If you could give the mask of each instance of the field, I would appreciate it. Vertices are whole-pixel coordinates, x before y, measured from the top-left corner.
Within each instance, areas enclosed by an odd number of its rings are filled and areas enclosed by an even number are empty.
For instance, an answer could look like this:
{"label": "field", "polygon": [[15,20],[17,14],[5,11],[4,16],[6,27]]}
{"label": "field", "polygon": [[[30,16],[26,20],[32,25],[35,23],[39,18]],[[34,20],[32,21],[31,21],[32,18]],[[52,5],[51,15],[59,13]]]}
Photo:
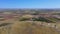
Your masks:
{"label": "field", "polygon": [[[55,28],[49,27],[44,26],[37,23],[39,22],[35,21],[37,22],[31,21],[14,21],[14,23],[10,23],[7,25],[3,25],[8,23],[8,20],[7,22],[6,20],[7,23],[2,23],[2,25],[0,27],[0,34],[58,34],[58,33]],[[12,21],[11,20],[11,22],[12,22]]]}
{"label": "field", "polygon": [[[0,15],[0,34],[60,34],[60,20],[59,16],[60,12],[59,14],[57,14],[51,11],[50,13],[48,9],[42,10],[38,10],[30,9],[32,10],[28,9],[30,10],[24,9],[26,10],[21,10],[17,9],[19,10],[7,10],[9,11],[3,10],[5,11],[1,10],[2,11],[3,11]],[[42,13],[42,11],[43,11],[43,12]],[[58,16],[58,17],[57,18],[57,16]]]}

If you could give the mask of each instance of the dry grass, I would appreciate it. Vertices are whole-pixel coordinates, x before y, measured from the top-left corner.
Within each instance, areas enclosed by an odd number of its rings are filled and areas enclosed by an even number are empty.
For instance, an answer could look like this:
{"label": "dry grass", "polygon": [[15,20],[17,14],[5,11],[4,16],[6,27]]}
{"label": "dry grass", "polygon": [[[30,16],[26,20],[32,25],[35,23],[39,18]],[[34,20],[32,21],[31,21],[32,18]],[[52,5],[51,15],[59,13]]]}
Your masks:
{"label": "dry grass", "polygon": [[22,23],[16,23],[12,26],[13,34],[58,34],[58,32],[53,28],[51,28],[43,26],[39,26],[35,24],[36,25],[32,25],[32,23],[24,22],[20,22]]}
{"label": "dry grass", "polygon": [[23,21],[19,22],[17,20],[14,24],[1,27],[0,28],[0,34],[58,34],[58,33],[54,28],[44,27],[46,26],[41,26],[36,24],[32,24],[32,22],[27,22]]}

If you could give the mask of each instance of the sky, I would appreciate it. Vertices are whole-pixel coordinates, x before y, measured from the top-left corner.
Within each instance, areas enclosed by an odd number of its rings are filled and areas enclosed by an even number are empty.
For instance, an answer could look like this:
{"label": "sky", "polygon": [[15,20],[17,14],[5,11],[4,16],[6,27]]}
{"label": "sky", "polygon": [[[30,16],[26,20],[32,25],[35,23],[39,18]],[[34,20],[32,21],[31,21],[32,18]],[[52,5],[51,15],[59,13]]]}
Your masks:
{"label": "sky", "polygon": [[0,0],[0,8],[60,8],[60,0]]}

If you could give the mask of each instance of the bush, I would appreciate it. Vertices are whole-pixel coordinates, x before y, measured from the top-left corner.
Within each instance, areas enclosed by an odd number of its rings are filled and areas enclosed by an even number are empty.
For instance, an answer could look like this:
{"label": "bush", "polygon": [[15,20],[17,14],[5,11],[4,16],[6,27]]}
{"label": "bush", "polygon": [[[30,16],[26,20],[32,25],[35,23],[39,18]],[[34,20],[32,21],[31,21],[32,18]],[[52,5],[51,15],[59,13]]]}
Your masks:
{"label": "bush", "polygon": [[5,26],[12,24],[13,23],[2,23],[1,25],[0,23],[0,27]]}
{"label": "bush", "polygon": [[32,15],[24,15],[18,19],[21,21],[23,21],[30,20],[32,17]]}
{"label": "bush", "polygon": [[37,18],[32,18],[33,21],[37,21],[48,22],[49,23],[50,22],[54,22],[43,17],[39,17]]}
{"label": "bush", "polygon": [[22,17],[18,20],[21,21],[25,21],[30,19],[28,18],[24,18]]}

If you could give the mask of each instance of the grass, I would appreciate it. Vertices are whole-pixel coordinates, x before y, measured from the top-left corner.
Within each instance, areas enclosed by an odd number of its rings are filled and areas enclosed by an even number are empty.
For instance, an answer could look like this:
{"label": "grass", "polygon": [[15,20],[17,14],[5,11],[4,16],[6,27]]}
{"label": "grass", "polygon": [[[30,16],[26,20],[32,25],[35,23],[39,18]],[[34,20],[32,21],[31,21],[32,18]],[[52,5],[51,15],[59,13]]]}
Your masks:
{"label": "grass", "polygon": [[49,20],[56,23],[57,19],[53,18],[48,18]]}
{"label": "grass", "polygon": [[39,26],[36,24],[37,25],[32,25],[32,23],[24,22],[20,22],[22,23],[16,23],[14,24],[12,30],[13,28],[13,34],[58,34],[57,30],[56,32],[54,28],[51,28],[43,26]]}
{"label": "grass", "polygon": [[[49,27],[41,26],[35,23],[33,24],[33,22],[21,21],[19,23],[17,20],[15,23],[9,26],[9,25],[7,26],[0,27],[0,34],[58,34],[58,32],[54,28],[49,28]],[[35,24],[35,25],[34,25]]]}
{"label": "grass", "polygon": [[38,18],[33,18],[33,21],[40,21],[50,23],[54,23],[56,21],[54,21],[50,18],[40,17]]}
{"label": "grass", "polygon": [[51,17],[47,18],[51,21],[56,23],[56,22],[60,20],[59,18],[49,18]]}

